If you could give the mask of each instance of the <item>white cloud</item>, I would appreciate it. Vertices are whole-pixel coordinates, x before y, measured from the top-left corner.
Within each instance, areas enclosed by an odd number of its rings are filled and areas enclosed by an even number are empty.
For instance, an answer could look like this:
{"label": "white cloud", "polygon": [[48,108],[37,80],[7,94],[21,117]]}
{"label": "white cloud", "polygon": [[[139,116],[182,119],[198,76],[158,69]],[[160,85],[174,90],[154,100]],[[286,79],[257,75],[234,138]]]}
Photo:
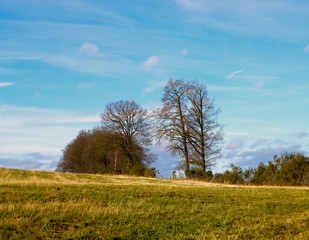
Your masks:
{"label": "white cloud", "polygon": [[155,66],[159,63],[159,57],[157,56],[150,56],[147,60],[142,63],[143,66],[147,69],[149,69]]}
{"label": "white cloud", "polygon": [[0,82],[0,87],[5,87],[10,86],[14,84],[14,82]]}
{"label": "white cloud", "polygon": [[305,46],[304,51],[309,52],[309,44]]}
{"label": "white cloud", "polygon": [[242,141],[238,140],[234,140],[232,141],[227,145],[226,149],[234,150],[240,148],[242,146],[243,146],[244,143]]}
{"label": "white cloud", "polygon": [[301,132],[296,133],[296,136],[299,138],[303,138],[308,136],[309,134],[306,132],[301,131]]}
{"label": "white cloud", "polygon": [[98,52],[99,50],[99,49],[95,44],[87,42],[85,42],[85,44],[84,42],[80,48],[79,53],[84,53],[88,55],[92,55]]}
{"label": "white cloud", "polygon": [[227,79],[230,79],[234,77],[238,74],[244,71],[246,69],[240,69],[240,70],[233,72],[229,75],[228,74]]}
{"label": "white cloud", "polygon": [[258,82],[257,85],[256,83],[254,87],[257,89],[258,89],[262,88],[264,84],[263,81]]}
{"label": "white cloud", "polygon": [[188,50],[187,49],[183,49],[181,53],[184,57],[185,56],[188,54]]}

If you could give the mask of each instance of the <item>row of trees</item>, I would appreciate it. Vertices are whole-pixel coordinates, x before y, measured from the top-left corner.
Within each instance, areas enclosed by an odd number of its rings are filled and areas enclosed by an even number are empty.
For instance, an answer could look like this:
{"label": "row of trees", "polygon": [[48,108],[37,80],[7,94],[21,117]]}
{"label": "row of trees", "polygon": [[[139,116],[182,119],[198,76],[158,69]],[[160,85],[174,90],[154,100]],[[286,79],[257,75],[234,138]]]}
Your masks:
{"label": "row of trees", "polygon": [[285,153],[280,156],[274,155],[273,161],[269,161],[268,164],[260,163],[256,169],[248,168],[244,170],[239,167],[232,164],[231,166],[231,170],[227,170],[223,173],[218,173],[213,176],[212,181],[217,182],[229,183],[234,184],[240,184],[269,185],[309,185],[309,157],[307,157],[301,153]]}
{"label": "row of trees", "polygon": [[102,126],[91,131],[81,131],[79,135],[70,143],[66,147],[56,170],[60,171],[77,172],[87,172],[91,173],[100,172],[139,173],[146,170],[149,174],[147,167],[156,157],[149,152],[149,148],[155,136],[159,141],[164,139],[168,140],[170,150],[181,157],[180,165],[185,171],[187,178],[191,178],[191,169],[197,169],[205,179],[207,169],[215,163],[215,159],[219,157],[221,149],[219,145],[222,140],[223,127],[217,121],[217,117],[219,110],[215,108],[214,102],[209,98],[206,86],[197,82],[188,82],[181,80],[170,80],[164,88],[164,95],[162,99],[163,107],[150,112],[142,108],[133,101],[119,101],[106,105],[105,111],[101,114]]}

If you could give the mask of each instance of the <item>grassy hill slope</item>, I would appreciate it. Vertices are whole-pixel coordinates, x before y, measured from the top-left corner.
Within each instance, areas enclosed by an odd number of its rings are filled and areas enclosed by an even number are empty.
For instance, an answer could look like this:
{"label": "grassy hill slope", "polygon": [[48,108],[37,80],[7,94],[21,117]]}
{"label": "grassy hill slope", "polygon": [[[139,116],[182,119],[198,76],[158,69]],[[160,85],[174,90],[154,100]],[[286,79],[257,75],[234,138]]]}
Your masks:
{"label": "grassy hill slope", "polygon": [[244,187],[213,184],[195,181],[154,179],[137,177],[106,175],[75,174],[19,170],[0,168],[0,238],[5,239],[219,239],[249,239],[274,238],[281,239],[288,238],[309,239],[309,188],[275,187]]}

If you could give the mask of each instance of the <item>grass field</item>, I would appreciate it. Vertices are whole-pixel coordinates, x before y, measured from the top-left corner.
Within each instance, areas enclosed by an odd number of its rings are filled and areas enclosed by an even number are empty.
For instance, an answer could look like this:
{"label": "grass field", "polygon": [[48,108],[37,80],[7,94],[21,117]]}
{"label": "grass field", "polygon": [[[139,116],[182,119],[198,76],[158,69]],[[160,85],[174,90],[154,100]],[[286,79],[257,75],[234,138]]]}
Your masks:
{"label": "grass field", "polygon": [[0,238],[5,239],[309,239],[309,188],[293,187],[247,187],[213,184],[194,181],[155,179],[138,177],[103,175],[76,174],[19,170],[0,168]]}

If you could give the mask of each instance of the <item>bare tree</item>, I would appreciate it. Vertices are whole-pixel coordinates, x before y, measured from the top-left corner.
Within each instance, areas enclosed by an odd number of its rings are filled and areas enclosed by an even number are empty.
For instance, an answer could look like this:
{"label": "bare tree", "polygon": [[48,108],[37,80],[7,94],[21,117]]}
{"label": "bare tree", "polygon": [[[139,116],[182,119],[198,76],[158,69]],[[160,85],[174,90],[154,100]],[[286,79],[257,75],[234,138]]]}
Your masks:
{"label": "bare tree", "polygon": [[156,134],[159,139],[164,137],[171,143],[170,148],[174,153],[180,153],[184,161],[185,169],[185,173],[187,178],[191,178],[190,173],[190,168],[188,148],[188,132],[186,124],[187,106],[187,84],[182,80],[169,80],[167,84],[164,89],[164,95],[162,99],[163,106],[161,109],[157,110],[155,114],[158,121],[157,127]]}
{"label": "bare tree", "polygon": [[217,122],[217,116],[221,110],[215,108],[214,101],[209,98],[206,86],[197,82],[186,82],[182,80],[169,80],[164,89],[164,95],[162,99],[163,107],[154,113],[158,121],[156,133],[159,139],[165,137],[171,143],[170,148],[173,152],[181,155],[181,160],[179,166],[185,169],[186,177],[191,179],[191,174],[190,167],[197,167],[202,169],[204,177],[207,168],[211,167],[219,156],[221,152],[220,143],[223,139],[223,126]]}
{"label": "bare tree", "polygon": [[103,126],[108,129],[115,133],[118,133],[120,143],[126,153],[127,157],[127,166],[129,169],[136,165],[146,165],[150,163],[152,159],[151,155],[147,154],[148,149],[147,148],[151,143],[151,136],[150,131],[151,127],[147,113],[147,110],[143,109],[137,104],[133,101],[125,101],[121,100],[121,101],[116,102],[106,105],[106,108],[103,114],[101,115]]}
{"label": "bare tree", "polygon": [[217,117],[220,110],[215,108],[214,101],[209,98],[206,86],[202,84],[196,82],[192,82],[187,84],[188,89],[186,92],[188,100],[189,98],[190,107],[188,107],[188,113],[185,119],[188,130],[188,136],[187,138],[191,147],[195,151],[191,151],[191,163],[194,165],[202,168],[203,174],[205,174],[207,168],[208,168],[214,164],[216,159],[220,156],[221,151],[220,144],[224,138],[222,138],[223,132],[223,126],[217,122]]}

